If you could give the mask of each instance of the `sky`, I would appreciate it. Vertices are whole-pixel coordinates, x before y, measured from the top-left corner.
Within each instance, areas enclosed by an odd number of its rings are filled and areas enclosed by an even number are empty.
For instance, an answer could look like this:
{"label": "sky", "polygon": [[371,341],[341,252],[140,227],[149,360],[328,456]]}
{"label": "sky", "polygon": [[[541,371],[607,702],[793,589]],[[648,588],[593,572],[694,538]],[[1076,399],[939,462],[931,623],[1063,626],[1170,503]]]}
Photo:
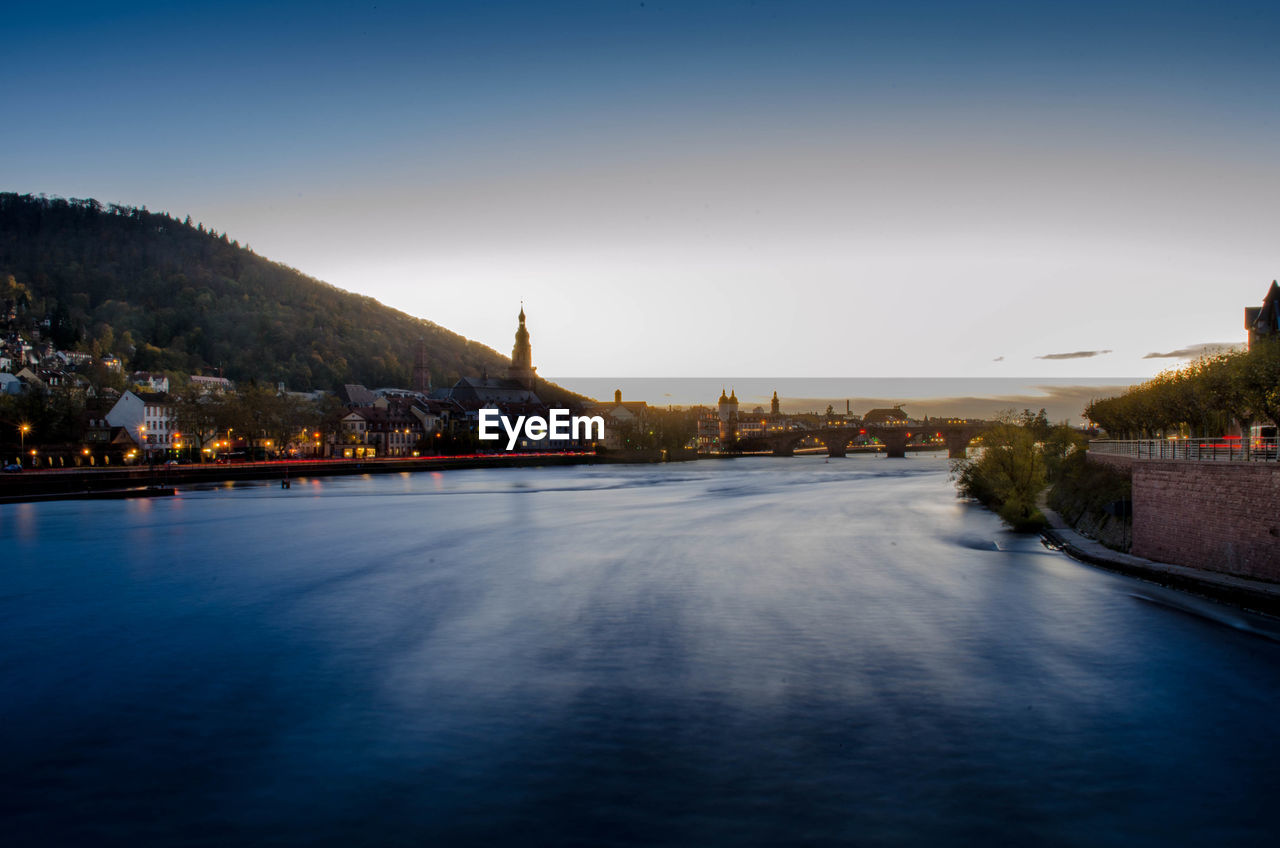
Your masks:
{"label": "sky", "polygon": [[1258,304],[1280,269],[1279,10],[1270,3],[803,2],[465,2],[461,3],[77,3],[7,4],[0,14],[7,49],[0,104],[9,119],[0,149],[0,190],[98,199],[191,217],[268,257],[508,352],[523,299],[539,373],[547,377],[658,376],[1140,378],[1180,364],[1201,345],[1243,342],[1243,307]]}

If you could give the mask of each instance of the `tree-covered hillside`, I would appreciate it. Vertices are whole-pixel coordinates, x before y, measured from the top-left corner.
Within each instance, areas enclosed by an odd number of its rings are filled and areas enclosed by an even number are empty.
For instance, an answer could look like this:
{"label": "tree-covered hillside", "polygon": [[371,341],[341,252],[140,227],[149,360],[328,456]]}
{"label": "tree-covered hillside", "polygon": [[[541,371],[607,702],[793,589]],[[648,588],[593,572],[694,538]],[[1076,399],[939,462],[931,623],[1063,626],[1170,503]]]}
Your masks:
{"label": "tree-covered hillside", "polygon": [[224,234],[146,210],[82,200],[0,193],[0,281],[11,275],[30,295],[29,309],[50,320],[48,331],[59,348],[117,354],[130,369],[222,374],[236,381],[284,382],[290,389],[330,389],[350,381],[375,386],[409,386],[416,340],[425,338],[434,385],[450,383],[460,375],[503,374],[508,360],[491,349],[366,297],[344,291],[257,255]]}

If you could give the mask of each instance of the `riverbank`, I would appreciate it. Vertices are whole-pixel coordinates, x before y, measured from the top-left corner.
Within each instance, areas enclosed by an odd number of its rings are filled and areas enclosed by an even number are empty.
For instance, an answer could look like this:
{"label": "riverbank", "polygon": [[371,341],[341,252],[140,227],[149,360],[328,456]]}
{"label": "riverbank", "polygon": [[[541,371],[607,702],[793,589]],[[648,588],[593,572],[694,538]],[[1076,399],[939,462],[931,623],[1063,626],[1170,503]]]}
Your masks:
{"label": "riverbank", "polygon": [[85,498],[126,498],[133,492],[150,488],[254,480],[288,480],[309,477],[324,477],[483,468],[546,467],[605,464],[641,464],[695,460],[698,456],[691,451],[655,451],[603,453],[522,453],[353,460],[306,460],[165,466],[135,466],[110,469],[64,469],[25,472],[0,476],[0,504]]}
{"label": "riverbank", "polygon": [[1062,516],[1042,503],[1041,510],[1051,525],[1042,532],[1042,538],[1051,546],[1084,563],[1237,606],[1250,611],[1280,618],[1280,585],[1241,577],[1160,562],[1113,550],[1071,528]]}

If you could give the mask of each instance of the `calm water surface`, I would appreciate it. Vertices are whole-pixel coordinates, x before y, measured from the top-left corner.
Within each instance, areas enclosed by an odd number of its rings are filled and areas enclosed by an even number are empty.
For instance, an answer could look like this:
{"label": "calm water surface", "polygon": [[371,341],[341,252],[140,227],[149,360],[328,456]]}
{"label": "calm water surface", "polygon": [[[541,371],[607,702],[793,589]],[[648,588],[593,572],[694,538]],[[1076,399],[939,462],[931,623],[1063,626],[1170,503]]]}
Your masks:
{"label": "calm water surface", "polygon": [[157,502],[77,502],[0,506],[0,811],[5,844],[322,845],[1277,845],[1274,804],[1280,790],[1275,725],[1280,694],[1280,647],[1259,619],[1077,564],[1029,539],[1008,536],[990,514],[956,500],[941,457],[744,459],[657,467],[488,470],[295,482],[288,492],[265,485],[191,491]]}

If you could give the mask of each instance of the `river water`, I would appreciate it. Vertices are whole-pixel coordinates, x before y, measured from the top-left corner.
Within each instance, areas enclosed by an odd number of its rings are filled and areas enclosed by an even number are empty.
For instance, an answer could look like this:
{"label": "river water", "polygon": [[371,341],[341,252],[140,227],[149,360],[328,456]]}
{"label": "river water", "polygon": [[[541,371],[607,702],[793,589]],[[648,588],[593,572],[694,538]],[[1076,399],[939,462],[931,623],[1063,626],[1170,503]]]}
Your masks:
{"label": "river water", "polygon": [[1009,536],[989,513],[955,499],[944,458],[920,454],[907,459],[750,458],[660,466],[456,471],[213,488],[153,501],[0,505],[0,819],[4,844],[325,845],[1274,845],[1280,650],[1266,621],[1073,562],[1030,538]]}

